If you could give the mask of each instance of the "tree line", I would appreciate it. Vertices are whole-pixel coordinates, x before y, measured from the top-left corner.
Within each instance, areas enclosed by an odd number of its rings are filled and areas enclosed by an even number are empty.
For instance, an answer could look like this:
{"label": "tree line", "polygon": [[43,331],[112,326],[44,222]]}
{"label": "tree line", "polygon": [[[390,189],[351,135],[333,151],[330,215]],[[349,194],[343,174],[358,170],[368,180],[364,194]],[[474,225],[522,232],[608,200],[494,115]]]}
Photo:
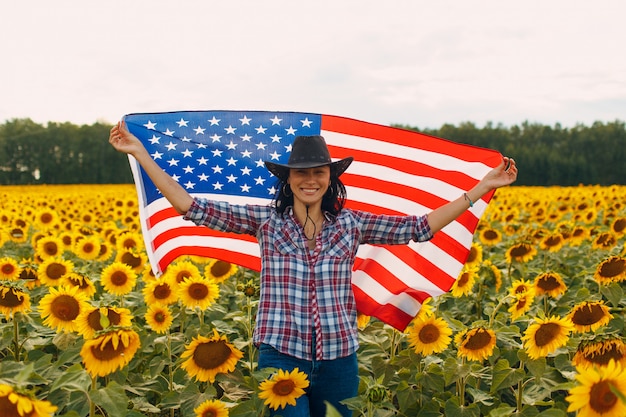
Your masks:
{"label": "tree line", "polygon": [[[497,150],[503,154],[514,158],[520,168],[517,184],[538,186],[592,184],[603,185],[626,184],[626,127],[624,121],[597,122],[589,126],[579,125],[569,128],[558,125],[550,126],[526,122],[509,127],[488,123],[482,128],[470,122],[462,123],[458,126],[446,124],[437,129],[420,129],[414,126],[398,125],[393,126],[420,132],[458,142]],[[111,125],[98,122],[91,125],[77,125],[70,123],[49,123],[42,125],[27,119],[11,119],[0,126],[0,185],[35,184],[101,184],[132,183],[132,176],[126,155],[117,152],[108,143],[108,136]]]}

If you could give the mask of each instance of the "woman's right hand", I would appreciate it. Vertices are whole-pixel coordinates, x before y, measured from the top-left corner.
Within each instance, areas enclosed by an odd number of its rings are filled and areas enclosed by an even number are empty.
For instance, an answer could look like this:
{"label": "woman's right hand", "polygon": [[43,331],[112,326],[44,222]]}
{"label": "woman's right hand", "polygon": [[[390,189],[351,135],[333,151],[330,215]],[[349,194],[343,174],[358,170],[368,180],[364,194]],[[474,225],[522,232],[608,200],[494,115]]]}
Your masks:
{"label": "woman's right hand", "polygon": [[129,132],[124,122],[120,121],[110,130],[109,143],[118,151],[128,154],[135,155],[139,151],[145,149],[139,139]]}

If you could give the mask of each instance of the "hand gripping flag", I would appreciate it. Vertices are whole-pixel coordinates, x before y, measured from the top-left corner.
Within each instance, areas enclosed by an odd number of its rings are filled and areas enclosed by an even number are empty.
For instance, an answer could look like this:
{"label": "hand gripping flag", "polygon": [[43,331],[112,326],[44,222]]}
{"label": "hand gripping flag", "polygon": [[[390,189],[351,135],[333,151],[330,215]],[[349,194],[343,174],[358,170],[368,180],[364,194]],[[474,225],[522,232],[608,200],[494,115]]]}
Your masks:
{"label": "hand gripping flag", "polygon": [[[154,160],[192,195],[239,204],[270,204],[276,190],[276,180],[264,166],[264,159],[286,164],[293,140],[296,136],[322,134],[334,159],[354,156],[354,162],[341,178],[347,189],[347,207],[384,214],[424,214],[458,197],[471,188],[493,167],[498,166],[502,156],[496,151],[460,144],[412,131],[379,125],[337,116],[307,113],[250,111],[185,111],[177,112],[126,115],[124,119],[130,131],[141,140]],[[493,194],[490,193],[427,242],[388,246],[360,245],[353,271],[353,288],[359,311],[403,330],[415,316],[424,300],[449,291],[461,271],[470,251],[474,231]],[[198,255],[227,261],[256,271],[260,271],[260,253],[255,237],[217,232],[182,219],[159,192],[131,155],[130,162],[138,194],[142,229],[151,266],[157,276],[180,255]]]}

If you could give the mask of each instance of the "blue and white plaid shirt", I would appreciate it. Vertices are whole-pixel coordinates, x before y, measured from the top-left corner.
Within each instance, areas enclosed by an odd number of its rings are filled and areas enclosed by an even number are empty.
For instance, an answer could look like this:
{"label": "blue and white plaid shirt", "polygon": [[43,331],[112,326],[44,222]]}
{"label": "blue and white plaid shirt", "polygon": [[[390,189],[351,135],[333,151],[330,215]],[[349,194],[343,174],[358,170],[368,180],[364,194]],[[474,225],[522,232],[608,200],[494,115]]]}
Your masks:
{"label": "blue and white plaid shirt", "polygon": [[[425,241],[433,238],[425,216],[400,216],[380,215],[344,208],[336,218],[327,213],[323,227],[316,239],[315,249],[310,250],[303,229],[290,208],[281,216],[271,206],[251,205],[235,205],[224,202],[195,199],[184,219],[221,231],[255,235],[260,245],[261,269],[261,292],[253,340],[256,345],[262,343],[269,344],[281,352],[304,360],[330,360],[350,355],[358,349],[357,312],[351,284],[352,269],[359,244],[406,244],[410,241]],[[317,346],[312,346],[314,332]]]}

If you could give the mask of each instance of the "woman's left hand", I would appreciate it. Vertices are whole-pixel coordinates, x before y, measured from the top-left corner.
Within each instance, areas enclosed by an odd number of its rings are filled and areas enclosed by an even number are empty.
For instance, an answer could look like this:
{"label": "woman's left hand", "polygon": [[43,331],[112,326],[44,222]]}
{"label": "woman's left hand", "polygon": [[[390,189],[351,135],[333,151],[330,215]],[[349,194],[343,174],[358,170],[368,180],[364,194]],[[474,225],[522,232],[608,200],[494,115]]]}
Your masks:
{"label": "woman's left hand", "polygon": [[490,189],[494,189],[511,184],[517,180],[518,169],[513,158],[507,157],[504,156],[500,164],[489,172],[482,180]]}

